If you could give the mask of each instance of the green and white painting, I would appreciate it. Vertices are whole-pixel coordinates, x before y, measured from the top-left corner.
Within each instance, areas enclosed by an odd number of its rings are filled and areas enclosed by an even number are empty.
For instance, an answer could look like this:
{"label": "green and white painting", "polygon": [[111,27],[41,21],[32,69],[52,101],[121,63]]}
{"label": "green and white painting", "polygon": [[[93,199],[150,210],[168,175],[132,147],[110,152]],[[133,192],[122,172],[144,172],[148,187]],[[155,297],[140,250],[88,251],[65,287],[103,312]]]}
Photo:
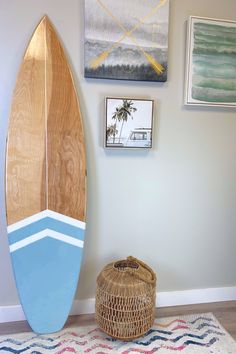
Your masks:
{"label": "green and white painting", "polygon": [[223,106],[236,107],[236,22],[223,20],[200,18],[191,16],[189,22],[189,33],[187,56],[187,67],[185,104],[196,105]]}

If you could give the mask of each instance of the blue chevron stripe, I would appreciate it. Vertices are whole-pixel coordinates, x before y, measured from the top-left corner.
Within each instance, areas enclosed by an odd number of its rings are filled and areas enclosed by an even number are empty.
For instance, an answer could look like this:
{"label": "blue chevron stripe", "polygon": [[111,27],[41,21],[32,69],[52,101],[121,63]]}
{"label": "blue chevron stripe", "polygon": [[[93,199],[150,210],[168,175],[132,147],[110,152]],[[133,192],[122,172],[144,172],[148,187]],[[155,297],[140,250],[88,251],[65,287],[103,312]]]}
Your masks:
{"label": "blue chevron stripe", "polygon": [[189,340],[185,342],[184,341],[184,345],[194,345],[204,347],[209,347],[215,343],[215,342],[219,341],[219,338],[215,338],[215,337],[211,339],[210,340],[208,343],[205,343],[197,342]]}
{"label": "blue chevron stripe", "polygon": [[173,333],[173,331],[158,330],[154,329],[150,329],[145,335],[145,337],[155,332],[156,334],[156,332],[167,335],[172,335]]}
{"label": "blue chevron stripe", "polygon": [[8,234],[9,236],[9,245],[11,245],[24,239],[45,229],[50,229],[64,234],[75,238],[83,241],[84,239],[84,234],[85,234],[84,230],[77,227],[49,217],[46,217],[42,219],[31,224],[21,228]]}
{"label": "blue chevron stripe", "polygon": [[[21,349],[12,349],[14,348],[3,346],[5,347],[0,347],[0,352],[5,350],[5,351],[16,354],[19,354],[36,347],[44,350],[49,350],[56,349],[59,345],[60,347],[61,343],[55,344],[57,345],[48,346],[38,343],[33,343],[31,345]],[[32,352],[30,353],[34,353],[36,352]]]}
{"label": "blue chevron stripe", "polygon": [[201,320],[208,321],[209,322],[213,322],[213,319],[209,318],[210,317],[206,317],[200,316],[202,317],[199,317],[194,320],[189,322],[189,323],[194,324],[198,321]]}
{"label": "blue chevron stripe", "polygon": [[[148,342],[136,341],[132,341],[132,343],[134,343],[138,345],[146,346],[146,347],[153,343],[154,342],[160,340],[167,342],[169,341],[172,342],[176,342],[167,338],[159,336],[154,336],[147,341]],[[211,345],[215,343],[215,342],[219,340],[219,338],[214,337],[207,343],[197,342],[192,340],[188,340],[183,343],[183,344],[187,346],[187,345],[191,345],[206,346],[206,347]]]}
{"label": "blue chevron stripe", "polygon": [[[9,337],[4,338],[4,340],[0,341],[0,345],[7,343],[13,344],[18,346],[23,345],[27,345],[25,344],[34,340],[38,340],[48,342],[53,342],[57,340],[61,340],[64,337],[71,336],[75,337],[75,333],[68,330],[55,336],[55,335],[52,337],[44,335],[36,335],[38,334],[29,337],[26,339],[22,340]],[[80,337],[82,338],[86,335],[88,335],[90,334],[90,330],[88,333],[82,335],[84,336]],[[110,336],[109,339],[112,339]],[[94,330],[98,330],[97,328]]]}
{"label": "blue chevron stripe", "polygon": [[[185,337],[188,337],[200,340],[204,339],[210,334],[223,335],[225,334],[221,332],[217,332],[209,330],[208,331],[201,335],[197,335],[190,333],[184,333],[184,334],[172,339],[172,338],[165,337],[156,335],[150,338],[146,341],[137,341],[139,340],[133,341],[133,342],[139,345],[147,346],[151,344],[153,342],[157,340],[161,340],[165,342],[170,342],[175,343],[179,341],[181,339]],[[193,341],[189,340],[184,343],[190,342],[189,343]],[[196,343],[198,343],[197,341]]]}
{"label": "blue chevron stripe", "polygon": [[[29,342],[33,340],[39,339],[39,336],[37,335],[35,335],[25,340],[19,340],[12,338],[7,338],[0,342],[0,345],[4,343],[8,343],[13,344],[18,346],[23,345],[24,345]],[[40,340],[43,341],[48,342],[46,341],[52,342],[58,338],[55,338],[55,339],[48,337],[40,336]]]}
{"label": "blue chevron stripe", "polygon": [[220,327],[215,325],[206,323],[204,323],[200,324],[197,328],[199,330],[203,329],[205,327],[209,327],[217,329],[220,329]]}
{"label": "blue chevron stripe", "polygon": [[24,352],[29,349],[30,349],[30,347],[26,347],[22,349],[16,350],[18,349],[14,349],[10,347],[2,346],[4,347],[0,347],[0,352],[4,352],[3,351],[6,353],[7,352],[15,354],[20,354]]}
{"label": "blue chevron stripe", "polygon": [[210,330],[209,330],[204,333],[205,334],[200,335],[196,335],[191,333],[186,333],[175,338],[176,339],[171,340],[172,342],[176,342],[185,337],[188,337],[197,339],[201,340],[199,339],[203,339],[205,338],[210,334],[220,335],[220,336],[224,335],[224,333]]}

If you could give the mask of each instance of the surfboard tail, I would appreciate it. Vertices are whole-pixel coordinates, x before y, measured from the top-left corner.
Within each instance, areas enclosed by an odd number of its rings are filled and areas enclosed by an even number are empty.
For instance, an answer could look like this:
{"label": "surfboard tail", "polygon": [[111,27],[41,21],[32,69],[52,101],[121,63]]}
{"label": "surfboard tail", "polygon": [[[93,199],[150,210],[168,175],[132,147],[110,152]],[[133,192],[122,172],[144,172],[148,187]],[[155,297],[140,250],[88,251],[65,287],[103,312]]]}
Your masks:
{"label": "surfboard tail", "polygon": [[15,278],[20,297],[24,304],[23,310],[28,321],[32,329],[38,333],[51,333],[60,330],[65,324],[75,294],[81,263],[84,240],[85,223],[79,221],[49,210],[44,211],[12,225],[8,227],[9,242],[13,266],[15,273]]}

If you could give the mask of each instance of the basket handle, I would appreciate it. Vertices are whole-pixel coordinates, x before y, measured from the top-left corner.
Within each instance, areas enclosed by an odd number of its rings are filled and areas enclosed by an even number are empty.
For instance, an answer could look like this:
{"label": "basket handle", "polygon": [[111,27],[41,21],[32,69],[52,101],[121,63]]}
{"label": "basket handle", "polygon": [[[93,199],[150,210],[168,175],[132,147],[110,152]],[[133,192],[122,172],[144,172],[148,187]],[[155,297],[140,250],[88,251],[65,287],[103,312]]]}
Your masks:
{"label": "basket handle", "polygon": [[149,279],[146,277],[140,274],[141,273],[137,270],[138,271],[132,271],[131,269],[127,268],[127,271],[138,277],[140,279],[146,282],[146,283],[153,284],[156,282],[156,275],[154,271],[146,264],[140,260],[134,257],[130,256],[126,258],[128,259],[126,260],[135,262],[150,272],[151,276],[151,279]]}

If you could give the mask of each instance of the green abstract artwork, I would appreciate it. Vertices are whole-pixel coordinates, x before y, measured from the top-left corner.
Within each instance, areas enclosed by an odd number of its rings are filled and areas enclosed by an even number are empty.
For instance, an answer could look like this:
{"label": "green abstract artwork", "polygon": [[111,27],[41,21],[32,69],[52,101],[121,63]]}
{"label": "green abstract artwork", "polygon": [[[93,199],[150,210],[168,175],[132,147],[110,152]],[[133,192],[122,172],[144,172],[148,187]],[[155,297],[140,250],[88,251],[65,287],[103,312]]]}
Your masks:
{"label": "green abstract artwork", "polygon": [[201,18],[191,17],[189,23],[189,35],[187,57],[186,93],[185,100],[185,104],[198,105],[223,106],[228,106],[232,107],[236,106],[236,22]]}

